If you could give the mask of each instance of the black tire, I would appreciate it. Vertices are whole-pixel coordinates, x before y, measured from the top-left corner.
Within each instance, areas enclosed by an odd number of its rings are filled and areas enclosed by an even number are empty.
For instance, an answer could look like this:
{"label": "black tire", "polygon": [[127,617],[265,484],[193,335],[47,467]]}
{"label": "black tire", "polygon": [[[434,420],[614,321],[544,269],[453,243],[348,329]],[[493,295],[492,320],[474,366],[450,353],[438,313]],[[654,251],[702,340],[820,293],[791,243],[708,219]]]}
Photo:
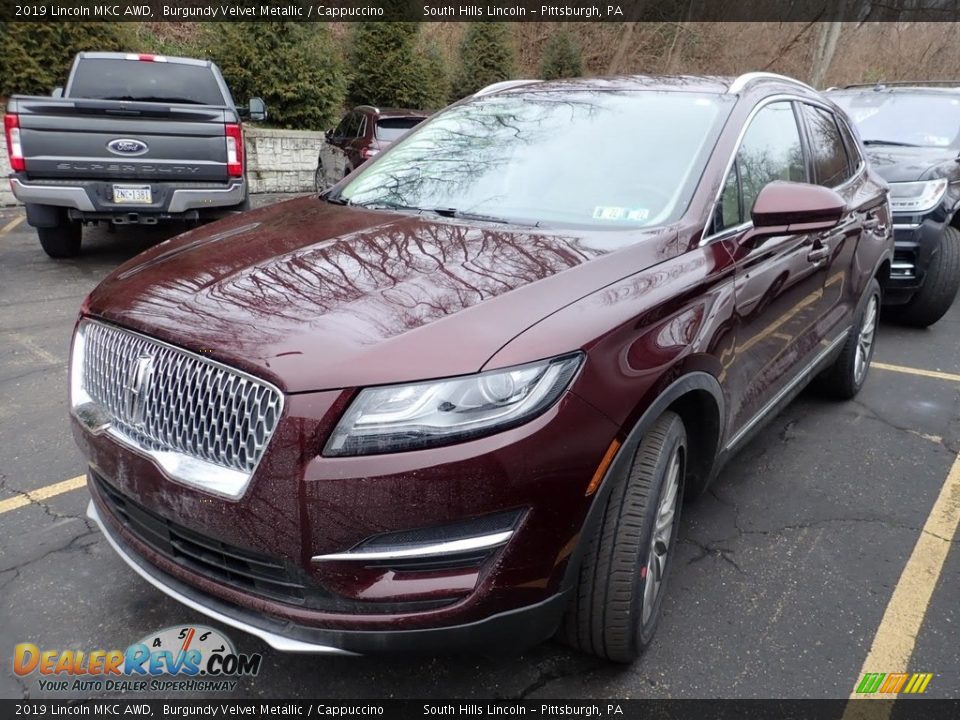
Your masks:
{"label": "black tire", "polygon": [[[683,422],[677,414],[668,411],[663,414],[643,438],[628,472],[607,481],[614,483],[606,499],[600,526],[588,538],[574,593],[558,633],[558,639],[580,650],[612,661],[628,663],[634,661],[652,640],[658,622],[667,579],[675,550],[677,529],[682,501],[686,446],[686,434]],[[660,506],[673,485],[669,480],[676,469],[676,488],[667,544],[662,557],[659,588],[655,588],[644,619],[644,596],[648,592],[647,574],[654,548],[654,532]]]}
{"label": "black tire", "polygon": [[41,246],[47,255],[52,258],[68,258],[77,256],[81,251],[82,227],[80,223],[65,220],[54,227],[42,227],[36,228]]}
{"label": "black tire", "polygon": [[[816,380],[816,384],[823,394],[838,400],[849,400],[856,396],[866,380],[876,344],[876,332],[880,315],[881,289],[876,279],[872,279],[866,291],[855,321],[849,331],[840,354],[832,365],[821,373]],[[869,331],[869,339],[865,336]]]}
{"label": "black tire", "polygon": [[888,315],[897,322],[914,327],[928,327],[942,318],[951,307],[960,289],[960,231],[948,225],[944,230],[939,250],[934,256],[925,274],[923,284],[910,301],[903,305],[888,308]]}

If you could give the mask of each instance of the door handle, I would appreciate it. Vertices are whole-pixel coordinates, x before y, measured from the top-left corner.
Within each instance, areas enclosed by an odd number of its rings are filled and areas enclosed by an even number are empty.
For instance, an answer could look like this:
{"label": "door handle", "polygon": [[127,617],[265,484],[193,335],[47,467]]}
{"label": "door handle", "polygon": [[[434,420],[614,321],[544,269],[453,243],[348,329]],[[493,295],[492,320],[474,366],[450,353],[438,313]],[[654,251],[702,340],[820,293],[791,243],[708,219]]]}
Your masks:
{"label": "door handle", "polygon": [[822,244],[819,240],[815,242],[813,247],[809,252],[807,256],[808,261],[812,263],[819,263],[829,258],[832,251],[830,247]]}
{"label": "door handle", "polygon": [[876,213],[872,212],[868,213],[863,223],[863,228],[872,232],[877,235],[886,236],[887,232],[887,225],[881,221],[880,217]]}

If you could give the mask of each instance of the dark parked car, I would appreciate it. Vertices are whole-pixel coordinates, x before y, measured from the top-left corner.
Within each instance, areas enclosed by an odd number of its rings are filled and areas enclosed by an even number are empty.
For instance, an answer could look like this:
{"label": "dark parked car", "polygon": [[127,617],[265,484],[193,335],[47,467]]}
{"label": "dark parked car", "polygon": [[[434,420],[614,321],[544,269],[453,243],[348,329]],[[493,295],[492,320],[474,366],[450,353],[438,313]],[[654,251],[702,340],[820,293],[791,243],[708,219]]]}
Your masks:
{"label": "dark parked car", "polygon": [[327,131],[325,143],[321,148],[315,173],[315,187],[318,193],[328,189],[366,161],[384,150],[427,117],[425,113],[413,110],[378,108],[362,104],[346,114],[334,129]]}
{"label": "dark parked car", "polygon": [[248,108],[237,109],[218,67],[210,61],[136,53],[82,52],[76,56],[64,90],[57,89],[52,97],[11,96],[4,119],[13,193],[26,206],[27,222],[36,228],[41,246],[51,258],[73,257],[80,252],[83,223],[152,224],[174,220],[196,222],[215,219],[247,208],[248,200],[242,117],[266,118],[263,100],[251,98]]}
{"label": "dark parked car", "polygon": [[523,646],[559,634],[577,648],[616,661],[630,661],[652,640],[675,547],[682,499],[696,497],[752,434],[813,378],[837,398],[852,398],[864,383],[873,351],[880,295],[893,253],[886,185],[868,168],[842,114],[809,87],[779,76],[752,74],[734,80],[642,77],[501,85],[443,110],[325,196],[295,199],[195,230],[148,251],[114,272],[85,301],[72,346],[71,401],[74,434],[89,462],[90,514],[125,561],[162,591],[281,650],[322,652],[439,651],[465,646]]}
{"label": "dark parked car", "polygon": [[842,107],[858,126],[870,161],[877,173],[889,182],[896,247],[890,282],[884,300],[889,316],[908,324],[924,327],[935,323],[949,310],[960,288],[960,186],[960,82],[948,87],[909,85],[887,85],[853,86],[830,92],[830,98]]}

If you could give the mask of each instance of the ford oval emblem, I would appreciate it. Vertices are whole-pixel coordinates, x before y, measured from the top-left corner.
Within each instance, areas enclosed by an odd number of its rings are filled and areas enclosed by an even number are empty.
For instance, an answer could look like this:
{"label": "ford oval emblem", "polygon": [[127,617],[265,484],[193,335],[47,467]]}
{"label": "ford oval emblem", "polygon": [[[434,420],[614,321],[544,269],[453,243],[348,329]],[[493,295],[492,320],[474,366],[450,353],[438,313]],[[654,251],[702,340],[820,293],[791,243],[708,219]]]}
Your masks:
{"label": "ford oval emblem", "polygon": [[107,143],[107,148],[110,152],[118,155],[131,156],[142,155],[148,151],[148,145],[140,140],[127,138],[118,138]]}

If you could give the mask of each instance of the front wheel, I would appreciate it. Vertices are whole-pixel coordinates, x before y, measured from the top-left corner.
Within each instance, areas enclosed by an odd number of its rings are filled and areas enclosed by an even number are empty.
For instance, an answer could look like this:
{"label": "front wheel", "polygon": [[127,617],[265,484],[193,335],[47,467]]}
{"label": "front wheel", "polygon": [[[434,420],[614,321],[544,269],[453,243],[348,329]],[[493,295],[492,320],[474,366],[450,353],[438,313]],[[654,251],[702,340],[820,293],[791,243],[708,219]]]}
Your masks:
{"label": "front wheel", "polygon": [[615,662],[633,662],[652,640],[659,618],[668,574],[675,552],[676,538],[683,492],[687,442],[684,424],[679,415],[668,411],[661,416],[643,438],[628,472],[607,481],[614,483],[605,501],[601,524],[587,541],[575,592],[558,635],[559,639],[580,650]]}
{"label": "front wheel", "polygon": [[948,225],[944,230],[940,246],[926,271],[923,283],[912,299],[904,305],[894,306],[888,309],[892,319],[905,325],[916,327],[927,327],[935,323],[943,317],[952,305],[960,287],[960,231]]}
{"label": "front wheel", "polygon": [[822,391],[835,399],[848,400],[856,396],[865,382],[873,356],[880,309],[881,295],[880,286],[876,279],[872,279],[867,289],[866,299],[856,320],[849,331],[841,352],[836,361],[817,378],[817,383]]}

